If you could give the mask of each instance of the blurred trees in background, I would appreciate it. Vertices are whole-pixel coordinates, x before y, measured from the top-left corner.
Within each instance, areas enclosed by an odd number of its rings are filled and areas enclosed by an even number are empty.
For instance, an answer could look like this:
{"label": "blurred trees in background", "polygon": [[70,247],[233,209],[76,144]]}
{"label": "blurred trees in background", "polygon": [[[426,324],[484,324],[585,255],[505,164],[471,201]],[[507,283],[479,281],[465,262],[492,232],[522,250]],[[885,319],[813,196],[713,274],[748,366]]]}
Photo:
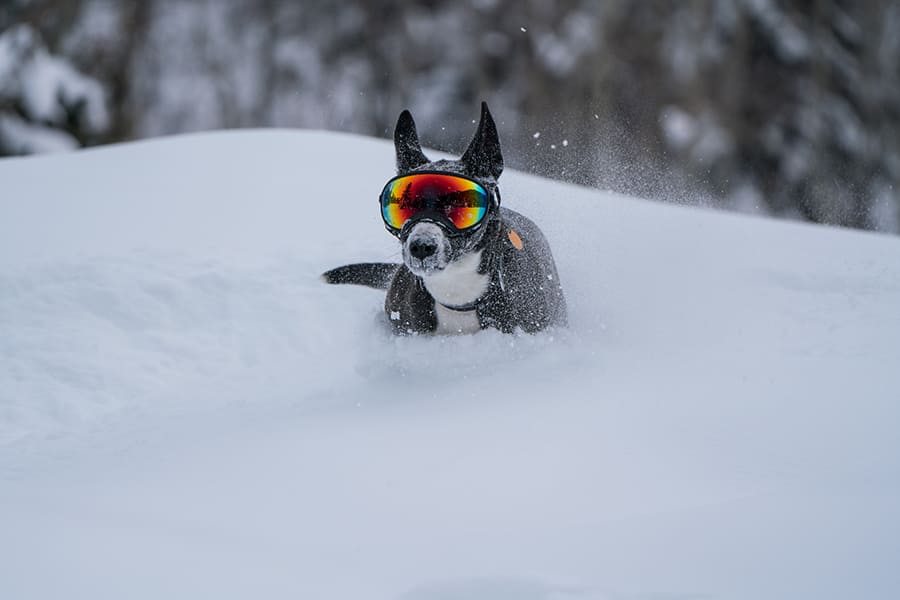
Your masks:
{"label": "blurred trees in background", "polygon": [[553,177],[654,198],[710,204],[855,227],[900,230],[900,0],[694,0],[686,2],[610,0],[428,0],[412,7],[394,0],[142,0],[7,0],[0,5],[0,153],[12,154],[214,128],[278,126],[332,129],[389,137],[398,112],[408,106],[417,118],[424,144],[457,152],[464,147],[482,99],[488,100],[499,123],[507,164]]}

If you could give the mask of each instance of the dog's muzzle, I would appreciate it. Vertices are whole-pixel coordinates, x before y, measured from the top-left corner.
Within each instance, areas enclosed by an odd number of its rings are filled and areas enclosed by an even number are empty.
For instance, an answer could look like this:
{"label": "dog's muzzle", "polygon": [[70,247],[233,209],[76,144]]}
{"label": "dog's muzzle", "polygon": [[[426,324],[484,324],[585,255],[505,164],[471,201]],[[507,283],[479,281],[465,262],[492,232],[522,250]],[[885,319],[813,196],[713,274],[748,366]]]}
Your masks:
{"label": "dog's muzzle", "polygon": [[412,226],[402,240],[403,244],[403,259],[408,268],[417,275],[427,275],[444,269],[449,262],[452,250],[450,242],[442,227],[433,222],[421,221]]}

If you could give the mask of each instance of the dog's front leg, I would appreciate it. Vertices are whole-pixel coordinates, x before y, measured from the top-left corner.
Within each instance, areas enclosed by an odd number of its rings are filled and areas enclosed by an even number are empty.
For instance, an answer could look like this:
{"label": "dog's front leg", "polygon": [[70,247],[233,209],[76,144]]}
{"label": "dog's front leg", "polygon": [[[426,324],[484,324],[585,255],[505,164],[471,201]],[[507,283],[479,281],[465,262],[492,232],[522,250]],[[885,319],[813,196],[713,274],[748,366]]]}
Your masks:
{"label": "dog's front leg", "polygon": [[407,335],[419,333],[430,333],[435,331],[437,327],[437,318],[434,308],[434,299],[427,291],[422,280],[411,273],[405,265],[398,269],[389,287],[385,302],[385,311],[393,333],[400,335]]}

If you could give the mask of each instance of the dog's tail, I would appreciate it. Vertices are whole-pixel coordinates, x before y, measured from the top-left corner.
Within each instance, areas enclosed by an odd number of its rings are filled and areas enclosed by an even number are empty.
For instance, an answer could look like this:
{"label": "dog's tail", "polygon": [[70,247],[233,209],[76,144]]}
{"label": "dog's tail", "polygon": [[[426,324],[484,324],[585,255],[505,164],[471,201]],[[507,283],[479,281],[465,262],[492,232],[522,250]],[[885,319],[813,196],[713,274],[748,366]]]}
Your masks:
{"label": "dog's tail", "polygon": [[332,269],[322,274],[322,279],[329,284],[350,284],[361,285],[383,290],[387,290],[393,277],[400,265],[395,263],[360,263],[342,266]]}

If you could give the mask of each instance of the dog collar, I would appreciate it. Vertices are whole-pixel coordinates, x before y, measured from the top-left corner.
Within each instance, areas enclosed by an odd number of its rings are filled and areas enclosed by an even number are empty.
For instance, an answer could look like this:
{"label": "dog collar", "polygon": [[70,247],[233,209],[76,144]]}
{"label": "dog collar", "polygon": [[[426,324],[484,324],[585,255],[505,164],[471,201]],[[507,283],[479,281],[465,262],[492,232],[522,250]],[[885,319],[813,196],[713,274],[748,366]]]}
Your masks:
{"label": "dog collar", "polygon": [[480,297],[474,301],[463,305],[448,305],[435,300],[436,304],[438,304],[443,307],[449,310],[457,312],[468,312],[476,309],[481,299]]}

